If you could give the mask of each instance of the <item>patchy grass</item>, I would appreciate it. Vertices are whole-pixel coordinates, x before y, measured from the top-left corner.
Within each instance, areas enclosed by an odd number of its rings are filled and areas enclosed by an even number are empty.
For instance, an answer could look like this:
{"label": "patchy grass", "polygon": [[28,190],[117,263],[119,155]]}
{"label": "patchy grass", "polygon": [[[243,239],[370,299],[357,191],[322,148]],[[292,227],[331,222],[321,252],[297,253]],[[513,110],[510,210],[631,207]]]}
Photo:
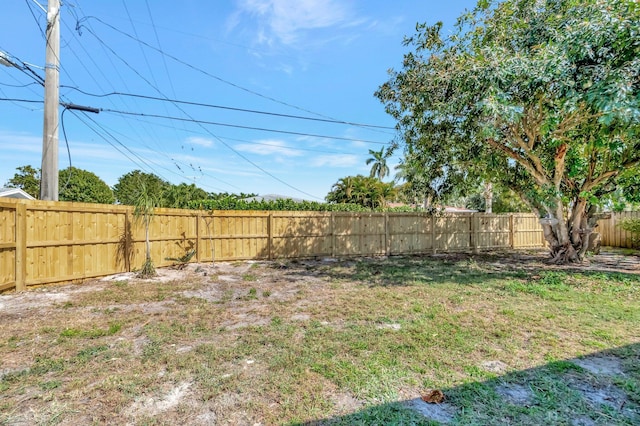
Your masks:
{"label": "patchy grass", "polygon": [[[538,264],[511,263],[509,258],[492,256],[442,256],[323,262],[236,263],[185,269],[183,278],[167,282],[124,280],[38,290],[27,294],[2,296],[0,348],[3,364],[0,374],[0,423],[78,424],[109,423],[116,415],[124,422],[146,424],[427,424],[612,424],[627,425],[640,423],[640,276],[622,273],[539,268]],[[428,389],[443,390],[445,403],[431,406],[418,399]],[[68,298],[52,297],[64,291]]]}

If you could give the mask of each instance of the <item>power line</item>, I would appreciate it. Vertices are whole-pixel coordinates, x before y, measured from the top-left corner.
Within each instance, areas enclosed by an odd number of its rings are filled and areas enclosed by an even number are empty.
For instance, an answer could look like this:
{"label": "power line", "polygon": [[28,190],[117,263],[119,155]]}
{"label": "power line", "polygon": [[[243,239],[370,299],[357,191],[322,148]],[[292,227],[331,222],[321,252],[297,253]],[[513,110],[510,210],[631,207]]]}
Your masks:
{"label": "power line", "polygon": [[349,125],[360,127],[394,130],[393,127],[336,120],[287,114],[270,112],[266,111],[234,107],[212,104],[157,97],[146,95],[122,92],[113,92],[101,94],[90,93],[76,87],[61,85],[63,87],[75,90],[88,96],[97,97],[122,96],[167,102],[218,109],[258,114],[303,120]]}
{"label": "power line", "polygon": [[0,98],[0,101],[18,102],[29,103],[38,103],[42,104],[43,102],[43,100],[32,100],[16,98]]}
{"label": "power line", "polygon": [[26,3],[29,10],[43,38],[46,40],[46,36],[44,31],[34,12],[30,3],[29,4],[29,0],[25,0],[25,4]]}
{"label": "power line", "polygon": [[1,82],[0,81],[0,85],[10,87],[18,88],[22,88],[37,84],[39,84],[40,83],[34,82],[23,84],[12,84]]}
{"label": "power line", "polygon": [[4,53],[3,58],[4,60],[9,62],[12,66],[16,68],[26,75],[33,79],[37,83],[44,86],[45,82],[44,78],[31,68],[31,65],[21,60],[11,53],[4,49],[0,48],[0,50]]}
{"label": "power line", "polygon": [[224,123],[203,120],[199,120],[192,118],[187,118],[168,116],[157,114],[144,113],[107,109],[100,109],[100,111],[126,115],[141,116],[146,117],[159,118],[177,121],[188,122],[228,127],[259,131],[278,133],[295,135],[300,136],[321,138],[328,139],[349,141],[383,145],[387,145],[387,143],[383,142],[334,136],[323,135],[273,129]]}
{"label": "power line", "polygon": [[[323,153],[332,154],[343,154],[360,155],[361,153],[343,151],[333,150],[323,150],[319,149],[295,147],[287,146],[277,146],[285,149],[289,149],[299,151],[303,151]],[[269,146],[273,147],[277,145],[275,145],[262,142],[257,142],[244,139],[240,139],[221,135],[217,135],[217,137],[226,140],[238,142],[255,145]],[[135,118],[130,118],[138,122],[139,122],[167,128],[174,129],[174,126],[165,125],[155,122],[148,121]],[[183,132],[190,133],[200,135],[209,135],[208,133],[204,133],[186,129],[184,129]]]}
{"label": "power line", "polygon": [[[201,123],[194,119],[182,108],[178,104],[174,104],[174,106],[190,119],[186,119],[182,118],[177,121],[190,121],[196,123],[208,133],[235,154],[242,159],[273,179],[296,191],[313,198],[318,199],[319,198],[292,185],[271,173],[235,149],[230,145],[215,135]],[[90,29],[89,32],[107,49],[126,66],[145,82],[153,88],[166,99],[168,98],[165,95],[137,70],[133,67],[99,37],[93,32]]]}
{"label": "power line", "polygon": [[[130,34],[125,32],[95,16],[86,16],[77,23],[77,28],[83,27],[82,26],[81,22],[93,19],[99,22],[115,31],[164,55],[175,61],[218,81],[259,97],[269,100],[276,103],[321,117],[329,120],[340,121],[332,117],[328,116],[300,107],[263,94],[253,90],[232,82],[210,73],[207,71],[195,66],[145,42]],[[90,27],[88,27],[88,31],[101,42],[100,39]],[[354,122],[353,125],[358,126]]]}
{"label": "power line", "polygon": [[[147,10],[153,30],[155,36],[156,42],[160,51],[163,51],[153,16],[148,0],[145,0]],[[167,64],[165,55],[161,55],[162,60],[163,64],[169,83],[171,90],[173,96],[176,97],[176,93]]]}
{"label": "power line", "polygon": [[[78,39],[75,31],[70,28],[65,21],[64,25],[69,29],[69,33],[73,34],[73,38],[77,40],[80,47],[84,52],[84,57],[87,57],[101,76],[102,76],[101,80],[105,82],[115,91],[115,87],[103,70],[103,67],[98,66],[94,59],[84,46]],[[99,89],[103,91],[100,83],[82,60],[70,46],[71,53],[75,56],[82,67],[86,70],[87,74],[94,82]],[[133,126],[127,119],[125,122],[134,134],[137,135],[140,140],[144,139],[140,132],[141,126]],[[152,133],[146,126],[142,126],[150,140],[154,141],[158,139],[157,135]],[[76,12],[73,7],[68,9],[77,21],[79,19]],[[115,69],[116,73],[127,87],[126,84],[120,75],[118,69]],[[117,106],[113,99],[109,99],[112,105],[117,108]],[[162,152],[162,147],[157,145],[156,151]],[[122,102],[127,106],[129,106],[127,102]],[[135,99],[133,103],[137,106]],[[111,61],[110,57],[107,58]]]}

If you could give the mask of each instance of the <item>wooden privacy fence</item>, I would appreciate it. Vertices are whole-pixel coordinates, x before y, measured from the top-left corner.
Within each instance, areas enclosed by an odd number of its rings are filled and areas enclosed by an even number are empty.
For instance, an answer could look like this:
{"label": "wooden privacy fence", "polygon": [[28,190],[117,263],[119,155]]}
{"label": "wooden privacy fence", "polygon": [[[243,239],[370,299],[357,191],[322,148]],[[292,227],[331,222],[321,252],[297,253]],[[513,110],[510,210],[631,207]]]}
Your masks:
{"label": "wooden privacy fence", "polygon": [[601,219],[598,223],[597,233],[598,231],[601,236],[601,241],[603,246],[632,248],[632,234],[622,229],[620,223],[627,218],[631,218],[640,219],[640,211],[629,212],[614,212],[609,219]]}
{"label": "wooden privacy fence", "polygon": [[[157,209],[150,227],[151,253],[155,266],[167,266],[174,263],[170,258],[180,258],[193,249],[197,251],[192,261],[203,262],[254,259],[272,259],[323,256],[347,256],[390,255],[485,250],[489,249],[542,247],[544,243],[542,231],[536,216],[525,214],[491,215],[481,214],[456,214],[432,217],[422,213],[369,213],[262,211],[208,211]],[[81,280],[134,270],[142,265],[145,255],[144,225],[136,222],[131,207],[123,206],[5,199],[0,201],[0,290],[15,288],[20,291],[29,286]]]}

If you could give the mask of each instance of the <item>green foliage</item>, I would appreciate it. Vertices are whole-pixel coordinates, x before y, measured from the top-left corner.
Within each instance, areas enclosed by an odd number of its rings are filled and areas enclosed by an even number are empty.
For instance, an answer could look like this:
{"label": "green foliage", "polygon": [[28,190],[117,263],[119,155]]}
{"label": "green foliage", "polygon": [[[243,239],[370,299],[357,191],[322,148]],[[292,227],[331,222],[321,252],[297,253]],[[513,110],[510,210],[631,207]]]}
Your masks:
{"label": "green foliage", "polygon": [[381,208],[385,206],[386,202],[395,199],[396,194],[396,190],[393,184],[382,182],[375,178],[359,175],[355,176],[349,176],[342,178],[332,186],[332,189],[326,197],[326,200],[331,203],[339,203],[356,204],[371,209]]}
{"label": "green foliage", "polygon": [[207,199],[209,195],[207,192],[193,184],[181,183],[177,185],[169,185],[165,190],[163,197],[163,207],[176,208],[188,208],[191,202]]}
{"label": "green foliage", "polygon": [[633,247],[640,248],[640,218],[625,218],[620,222],[619,226],[624,230],[632,234],[631,239]]}
{"label": "green foliage", "polygon": [[62,201],[70,201],[90,203],[109,204],[113,204],[115,200],[113,192],[105,182],[92,172],[72,167],[59,171],[59,199]]}
{"label": "green foliage", "polygon": [[114,195],[118,203],[125,205],[136,205],[140,192],[140,188],[144,185],[146,193],[153,194],[159,202],[157,206],[162,206],[162,199],[164,195],[170,188],[170,184],[152,173],[145,173],[139,170],[135,170],[120,177],[117,184],[113,188]]}
{"label": "green foliage", "polygon": [[331,204],[309,201],[297,202],[290,199],[283,199],[268,201],[247,201],[233,197],[226,197],[228,198],[202,200],[189,203],[188,208],[210,210],[229,210],[284,211],[356,211],[371,211],[369,209],[357,204],[349,204],[341,203]]}
{"label": "green foliage", "polygon": [[398,188],[402,200],[408,203],[421,204],[428,209],[435,203],[442,204],[449,203],[457,194],[465,194],[468,188],[473,186],[477,182],[456,165],[446,165],[446,160],[443,156],[444,152],[438,151],[438,155],[417,150],[410,144],[406,144],[404,157],[396,167],[396,179],[405,182]]}
{"label": "green foliage", "polygon": [[521,196],[535,213],[566,222],[549,233],[552,252],[563,250],[569,260],[575,260],[584,254],[581,234],[568,230],[592,227],[594,214],[620,188],[629,199],[637,197],[640,166],[640,3],[626,0],[563,0],[539,2],[525,0],[483,1],[473,10],[460,17],[455,32],[443,36],[441,23],[431,26],[419,24],[415,35],[404,42],[415,50],[405,55],[402,70],[391,72],[390,79],[375,93],[397,121],[405,147],[405,160],[418,178],[407,178],[416,192],[428,193],[435,183],[446,188],[457,187],[462,183],[487,180],[507,187]]}
{"label": "green foliage", "polygon": [[36,169],[29,165],[17,167],[18,173],[14,174],[13,178],[9,179],[5,186],[11,188],[19,188],[35,198],[38,199],[40,195],[40,169]]}

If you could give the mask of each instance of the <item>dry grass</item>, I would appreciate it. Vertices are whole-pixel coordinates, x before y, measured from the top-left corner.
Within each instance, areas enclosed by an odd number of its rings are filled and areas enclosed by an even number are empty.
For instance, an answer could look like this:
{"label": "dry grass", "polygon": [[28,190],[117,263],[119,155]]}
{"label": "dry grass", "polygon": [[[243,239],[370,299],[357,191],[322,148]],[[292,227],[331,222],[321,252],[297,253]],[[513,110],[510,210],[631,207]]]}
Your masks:
{"label": "dry grass", "polygon": [[[130,277],[0,296],[0,352],[2,357],[0,419],[5,424],[292,424],[310,422],[344,424],[429,424],[432,419],[460,424],[565,424],[577,418],[584,424],[629,424],[640,421],[640,309],[639,275],[616,272],[542,270],[538,257],[442,257],[377,259],[357,261],[304,261],[284,263],[243,263],[189,266],[180,272],[161,270],[158,280],[142,280]],[[416,405],[415,399],[428,389],[443,389],[446,399],[441,406]],[[590,372],[588,362],[600,360],[610,368],[606,374]],[[584,366],[569,360],[585,356]],[[426,411],[430,420],[416,410]]]}

